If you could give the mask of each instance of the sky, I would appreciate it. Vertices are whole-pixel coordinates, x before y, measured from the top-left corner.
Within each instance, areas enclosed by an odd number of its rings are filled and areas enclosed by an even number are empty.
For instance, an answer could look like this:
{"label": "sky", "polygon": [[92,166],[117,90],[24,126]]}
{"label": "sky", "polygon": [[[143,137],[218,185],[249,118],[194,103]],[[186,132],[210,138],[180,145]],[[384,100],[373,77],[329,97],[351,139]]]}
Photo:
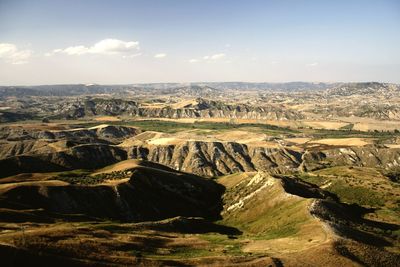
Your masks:
{"label": "sky", "polygon": [[195,82],[212,81],[283,82],[296,81],[327,82],[372,81],[400,83],[400,0],[337,0],[333,1],[291,0],[144,0],[140,1],[100,0],[0,0],[0,85],[74,84],[79,83],[120,84],[162,82]]}

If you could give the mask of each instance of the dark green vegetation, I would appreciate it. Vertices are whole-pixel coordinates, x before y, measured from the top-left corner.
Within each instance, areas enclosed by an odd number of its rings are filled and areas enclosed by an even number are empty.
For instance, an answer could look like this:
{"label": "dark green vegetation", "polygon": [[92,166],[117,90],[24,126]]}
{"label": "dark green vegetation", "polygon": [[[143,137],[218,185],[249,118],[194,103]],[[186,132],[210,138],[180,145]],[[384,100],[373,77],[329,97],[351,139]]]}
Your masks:
{"label": "dark green vegetation", "polygon": [[375,191],[361,186],[349,186],[344,182],[339,181],[328,187],[329,191],[339,196],[341,201],[347,203],[355,203],[363,206],[376,207],[381,207],[385,205],[385,199],[382,195]]}
{"label": "dark green vegetation", "polygon": [[69,171],[58,173],[56,175],[56,179],[67,182],[71,184],[88,185],[92,185],[99,184],[105,181],[110,180],[117,180],[126,178],[130,178],[133,172],[127,171],[116,171],[109,173],[104,173],[100,174],[90,175],[91,171],[83,170],[77,170],[79,171],[73,170],[75,171]]}
{"label": "dark green vegetation", "polygon": [[0,111],[0,123],[14,122],[19,121],[36,119],[40,119],[39,117],[35,117],[28,113],[16,112]]}
{"label": "dark green vegetation", "polygon": [[319,175],[312,175],[302,172],[304,173],[297,173],[296,172],[295,177],[309,183],[314,184],[318,186],[320,186],[326,183],[327,179]]}
{"label": "dark green vegetation", "polygon": [[387,171],[384,173],[391,181],[396,183],[400,183],[400,169],[393,169],[389,171]]}
{"label": "dark green vegetation", "polygon": [[350,138],[354,137],[363,138],[375,138],[382,142],[391,139],[391,138],[400,136],[399,132],[383,131],[367,131],[369,132],[353,130],[349,128],[348,130],[346,129],[333,130],[321,129],[316,129],[311,132],[314,138]]}

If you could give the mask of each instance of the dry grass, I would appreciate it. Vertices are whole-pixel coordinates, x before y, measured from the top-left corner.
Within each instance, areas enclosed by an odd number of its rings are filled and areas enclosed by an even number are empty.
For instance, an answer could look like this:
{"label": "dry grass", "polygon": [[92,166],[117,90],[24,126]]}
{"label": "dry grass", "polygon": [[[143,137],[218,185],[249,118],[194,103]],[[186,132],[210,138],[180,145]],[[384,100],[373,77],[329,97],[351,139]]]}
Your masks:
{"label": "dry grass", "polygon": [[118,121],[122,120],[118,117],[114,116],[101,116],[93,118],[94,121]]}
{"label": "dry grass", "polygon": [[96,175],[100,174],[109,173],[115,172],[122,171],[136,167],[140,165],[140,160],[132,159],[128,159],[130,160],[125,160],[117,163],[98,170],[97,170],[90,175]]}
{"label": "dry grass", "polygon": [[[242,250],[246,252],[261,252],[276,256],[287,253],[291,253],[323,244],[332,240],[333,233],[320,221],[312,216],[309,211],[309,206],[313,200],[304,198],[286,193],[279,179],[271,178],[257,182],[259,173],[245,173],[243,174],[235,174],[222,177],[217,181],[226,186],[227,190],[225,201],[225,208],[223,213],[223,222],[229,225],[236,227],[243,232],[248,241]],[[243,206],[236,209],[231,209],[233,203],[237,203],[243,200]],[[251,188],[252,183],[259,183],[259,187]],[[269,181],[268,186],[264,187],[261,185],[265,182]],[[253,194],[256,190],[257,194]],[[252,195],[249,199],[248,195]]]}
{"label": "dry grass", "polygon": [[332,139],[322,139],[310,141],[307,143],[312,144],[321,144],[333,146],[363,146],[374,143],[372,139],[360,138],[334,138]]}
{"label": "dry grass", "polygon": [[44,189],[47,186],[64,186],[69,184],[67,183],[62,181],[56,180],[49,180],[47,181],[30,181],[22,182],[10,183],[0,184],[0,194],[3,194],[8,191],[17,187],[24,186],[43,186]]}
{"label": "dry grass", "polygon": [[148,144],[153,145],[165,145],[178,144],[185,141],[186,140],[182,140],[172,137],[162,137],[160,138],[153,138],[148,141]]}

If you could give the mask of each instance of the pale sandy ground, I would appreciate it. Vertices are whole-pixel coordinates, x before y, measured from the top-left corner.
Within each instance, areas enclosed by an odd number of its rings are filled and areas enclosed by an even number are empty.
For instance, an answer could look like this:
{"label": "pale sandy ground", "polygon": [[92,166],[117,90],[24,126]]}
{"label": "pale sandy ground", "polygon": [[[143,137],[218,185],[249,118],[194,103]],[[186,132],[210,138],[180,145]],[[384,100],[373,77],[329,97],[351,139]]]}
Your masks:
{"label": "pale sandy ground", "polygon": [[324,139],[316,140],[308,142],[310,144],[321,144],[335,146],[363,146],[374,143],[372,142],[374,141],[370,139],[360,138],[342,138],[338,139]]}
{"label": "pale sandy ground", "polygon": [[310,141],[312,139],[310,138],[303,138],[299,137],[301,138],[289,138],[283,139],[287,142],[289,142],[297,144],[304,144]]}
{"label": "pale sandy ground", "polygon": [[129,182],[130,178],[122,178],[124,179],[112,180],[106,180],[103,182],[99,184],[104,185],[114,186],[124,183]]}
{"label": "pale sandy ground", "polygon": [[[177,145],[189,141],[220,142],[236,142],[253,146],[276,148],[281,146],[280,142],[272,141],[266,141],[267,135],[260,133],[255,133],[237,130],[238,131],[233,131],[213,134],[213,133],[206,135],[197,135],[196,132],[185,132],[173,134],[154,132],[145,132],[138,135],[125,141],[119,146],[126,147],[139,144],[144,141],[150,145]],[[373,143],[373,139],[363,138],[336,138],[328,139],[312,140],[309,138],[303,138],[288,138],[283,140],[288,143],[293,143],[297,145],[306,144],[313,145],[350,146],[364,146]]]}
{"label": "pale sandy ground", "polygon": [[273,147],[279,147],[278,143],[274,141],[266,141],[267,135],[260,133],[254,133],[245,131],[241,131],[232,131],[221,133],[211,133],[206,135],[202,134],[196,134],[196,131],[178,132],[180,133],[171,134],[155,132],[145,132],[138,135],[132,138],[126,140],[118,146],[127,147],[140,144],[142,141],[150,145],[175,145],[190,141],[217,142],[236,142],[240,143],[254,146]]}
{"label": "pale sandy ground", "polygon": [[212,138],[219,141],[232,142],[236,142],[240,143],[254,146],[271,147],[277,147],[280,145],[276,142],[272,141],[266,141],[268,137],[266,134],[250,132],[248,131],[242,131],[238,130],[236,131],[232,131],[216,134],[211,137]]}
{"label": "pale sandy ground", "polygon": [[0,183],[3,184],[7,183],[11,183],[35,181],[41,181],[46,180],[53,177],[55,175],[52,173],[23,173],[15,175],[0,179]]}
{"label": "pale sandy ground", "polygon": [[51,130],[51,132],[67,131],[70,132],[84,130],[94,130],[107,127],[110,125],[107,124],[99,124],[101,125],[92,126],[94,127],[84,128],[74,128],[70,129],[56,130]]}
{"label": "pale sandy ground", "polygon": [[120,121],[121,119],[115,116],[101,116],[99,117],[95,117],[94,120],[97,121]]}
{"label": "pale sandy ground", "polygon": [[385,144],[386,147],[391,148],[400,148],[400,144]]}
{"label": "pale sandy ground", "polygon": [[310,127],[320,129],[332,129],[336,130],[349,124],[345,122],[339,122],[321,121],[304,121],[305,124]]}
{"label": "pale sandy ground", "polygon": [[162,138],[163,137],[168,135],[160,132],[148,131],[146,131],[135,136],[124,140],[121,144],[118,145],[121,147],[129,147],[134,145],[138,145],[142,144],[142,142],[154,139]]}
{"label": "pale sandy ground", "polygon": [[132,159],[129,160],[125,160],[115,164],[98,170],[91,174],[93,175],[105,173],[110,173],[114,171],[121,171],[139,166],[140,160]]}
{"label": "pale sandy ground", "polygon": [[12,183],[0,184],[0,194],[1,194],[7,191],[16,187],[22,186],[44,186],[42,187],[49,186],[63,186],[68,185],[68,183],[63,181],[55,180],[51,180],[47,181],[34,181],[20,182]]}
{"label": "pale sandy ground", "polygon": [[266,240],[250,240],[243,248],[243,252],[268,252],[272,254],[277,254],[298,252],[322,245],[323,244],[328,243],[332,241],[334,235],[329,228],[322,223],[319,219],[312,218],[308,223],[302,226],[300,231],[294,236],[289,237]]}
{"label": "pale sandy ground", "polygon": [[165,104],[151,103],[153,104],[144,103],[140,105],[142,106],[140,107],[151,108],[156,109],[160,109],[165,107]]}
{"label": "pale sandy ground", "polygon": [[172,137],[163,137],[159,138],[150,139],[147,144],[156,145],[163,145],[178,144],[184,141],[180,139]]}
{"label": "pale sandy ground", "polygon": [[110,126],[107,124],[102,124],[98,125],[88,128],[89,129],[99,129],[104,128]]}
{"label": "pale sandy ground", "polygon": [[199,103],[195,100],[197,99],[188,99],[190,100],[185,100],[171,105],[171,107],[175,109],[184,108],[186,106],[191,105],[195,105]]}
{"label": "pale sandy ground", "polygon": [[375,130],[382,131],[389,131],[400,130],[400,122],[398,121],[381,121],[379,122],[368,122],[356,123],[353,128],[354,130],[365,131],[371,131]]}
{"label": "pale sandy ground", "polygon": [[66,145],[66,141],[62,140],[56,142],[50,143],[49,142],[47,146],[52,148],[53,149],[57,152],[60,152],[68,149]]}
{"label": "pale sandy ground", "polygon": [[354,117],[339,117],[335,119],[355,124],[354,125],[353,130],[366,131],[371,131],[375,130],[384,131],[392,131],[396,129],[400,130],[400,121],[386,120],[379,120],[370,118]]}

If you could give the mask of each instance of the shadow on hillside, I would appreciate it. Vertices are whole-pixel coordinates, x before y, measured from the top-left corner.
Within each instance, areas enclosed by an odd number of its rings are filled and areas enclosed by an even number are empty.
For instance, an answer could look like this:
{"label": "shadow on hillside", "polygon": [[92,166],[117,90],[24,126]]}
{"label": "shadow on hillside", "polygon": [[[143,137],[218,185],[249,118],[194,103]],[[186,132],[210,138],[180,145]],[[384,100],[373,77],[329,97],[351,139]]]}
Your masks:
{"label": "shadow on hillside", "polygon": [[396,231],[400,229],[399,225],[382,222],[378,222],[363,218],[365,214],[373,211],[373,209],[369,209],[353,204],[350,205],[338,202],[329,199],[327,200],[319,200],[317,204],[313,207],[312,213],[322,219],[328,221],[331,226],[343,236],[367,244],[375,246],[388,246],[392,244],[388,240],[381,236],[382,231]]}
{"label": "shadow on hillside", "polygon": [[400,230],[400,226],[395,224],[375,221],[364,218],[365,215],[376,210],[373,208],[367,208],[354,204],[341,203],[338,196],[335,194],[322,189],[315,185],[295,178],[281,177],[277,177],[281,179],[283,187],[288,193],[300,196],[306,198],[313,198],[317,199],[316,204],[311,209],[311,213],[322,219],[327,221],[341,235],[356,241],[375,246],[388,246],[392,244],[383,235],[388,231],[389,233]]}
{"label": "shadow on hillside", "polygon": [[137,227],[144,227],[145,229],[161,231],[168,232],[172,232],[193,234],[212,233],[217,233],[227,235],[239,235],[243,233],[236,228],[228,226],[216,224],[212,222],[206,220],[202,218],[193,218],[177,217],[175,218],[166,220],[159,222],[151,222],[139,223]]}

